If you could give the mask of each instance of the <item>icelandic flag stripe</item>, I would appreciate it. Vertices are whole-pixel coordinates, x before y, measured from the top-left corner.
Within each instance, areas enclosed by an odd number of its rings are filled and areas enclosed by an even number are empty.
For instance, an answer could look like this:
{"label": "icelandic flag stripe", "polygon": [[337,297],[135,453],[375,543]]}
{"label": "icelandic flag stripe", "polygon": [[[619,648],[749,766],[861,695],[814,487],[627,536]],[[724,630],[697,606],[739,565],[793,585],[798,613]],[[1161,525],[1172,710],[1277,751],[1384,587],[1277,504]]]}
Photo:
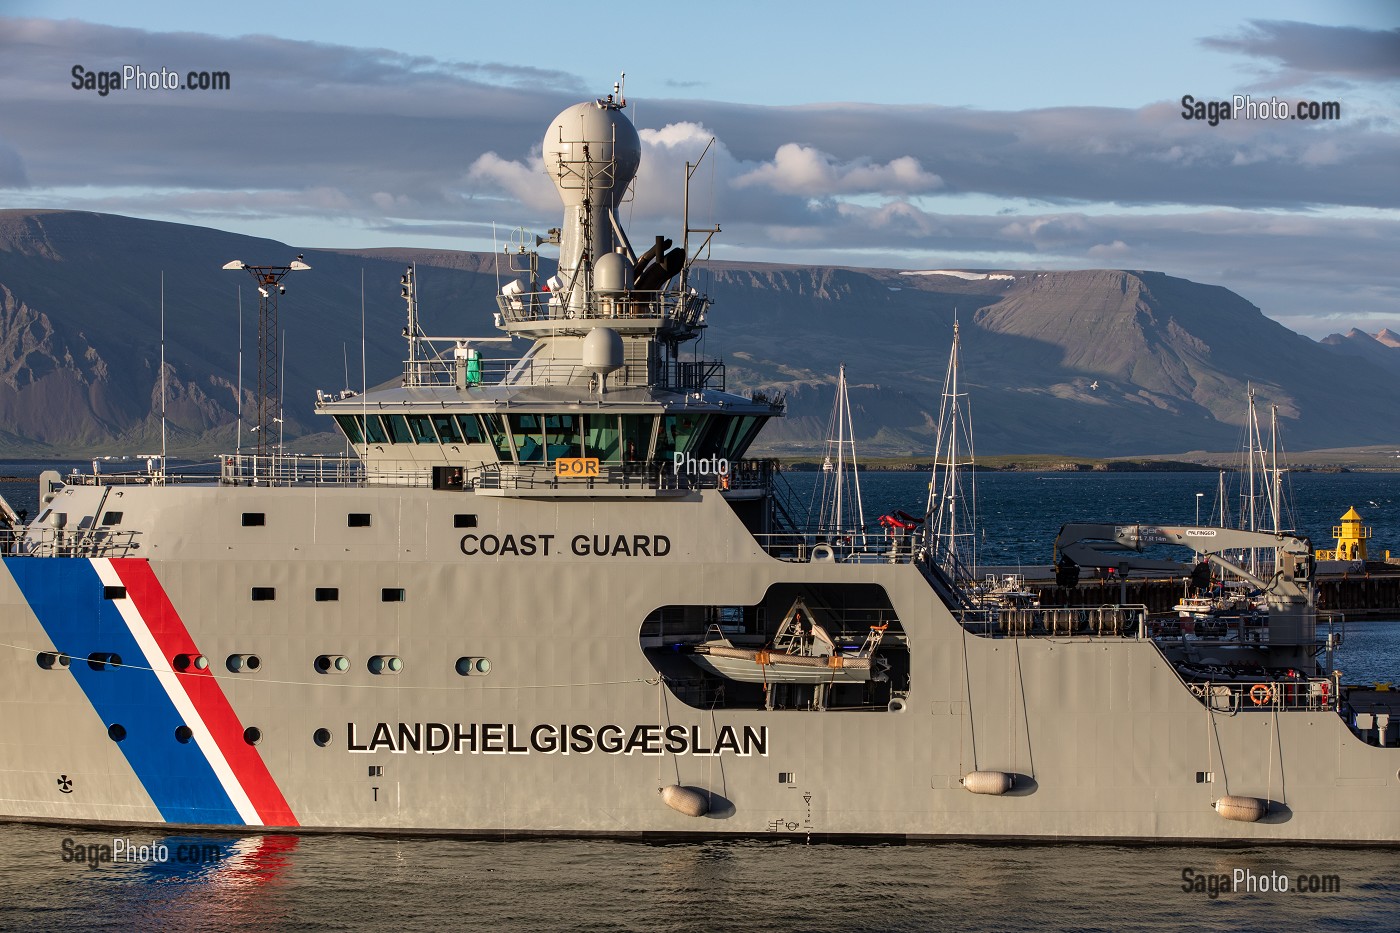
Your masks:
{"label": "icelandic flag stripe", "polygon": [[[117,745],[162,817],[167,822],[220,825],[243,825],[245,821],[197,743],[178,743],[175,730],[188,723],[155,672],[118,606],[123,600],[105,600],[99,572],[88,559],[77,558],[6,557],[4,562],[55,649],[73,659],[69,670],[105,726],[120,725],[126,732]],[[122,667],[89,664],[88,658],[98,653],[119,655]]]}
{"label": "icelandic flag stripe", "polygon": [[[2,559],[56,650],[73,658],[70,670],[105,726],[119,725],[126,731],[118,746],[164,819],[170,822],[221,825],[295,826],[299,824],[257,749],[245,740],[243,727],[211,669],[174,671],[171,661],[179,654],[201,654],[146,559],[6,558]],[[95,670],[86,660],[96,652],[120,655],[121,666]],[[125,587],[126,599],[104,599],[103,587]],[[189,742],[178,742],[175,731],[182,725],[190,730]]]}
{"label": "icelandic flag stripe", "polygon": [[169,660],[183,653],[192,657],[201,654],[147,560],[134,557],[94,561],[109,566],[98,569],[104,580],[108,574],[126,588],[132,613],[126,619],[142,645],[176,706],[187,712],[187,721],[216,774],[248,825],[297,826],[297,821],[257,749],[244,739],[244,728],[210,668],[174,673]]}

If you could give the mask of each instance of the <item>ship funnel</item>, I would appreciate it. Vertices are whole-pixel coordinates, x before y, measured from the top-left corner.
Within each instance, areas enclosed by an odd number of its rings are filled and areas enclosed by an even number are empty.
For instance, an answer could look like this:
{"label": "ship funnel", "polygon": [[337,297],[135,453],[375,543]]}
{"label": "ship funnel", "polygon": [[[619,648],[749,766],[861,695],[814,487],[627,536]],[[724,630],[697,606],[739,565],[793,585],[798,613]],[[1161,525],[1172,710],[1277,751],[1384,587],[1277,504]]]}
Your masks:
{"label": "ship funnel", "polygon": [[542,146],[543,161],[560,194],[565,209],[560,241],[559,277],[570,292],[568,304],[572,308],[583,308],[596,262],[626,244],[614,222],[615,211],[637,171],[641,149],[639,135],[619,103],[610,98],[571,106],[556,117],[546,134]]}

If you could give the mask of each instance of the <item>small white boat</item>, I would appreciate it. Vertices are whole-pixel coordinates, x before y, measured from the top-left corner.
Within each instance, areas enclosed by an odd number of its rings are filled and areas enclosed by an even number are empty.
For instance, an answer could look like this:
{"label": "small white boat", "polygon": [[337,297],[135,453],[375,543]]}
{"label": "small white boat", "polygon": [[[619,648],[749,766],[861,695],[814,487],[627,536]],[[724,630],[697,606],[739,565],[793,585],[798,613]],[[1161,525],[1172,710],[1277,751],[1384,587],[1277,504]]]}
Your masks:
{"label": "small white boat", "polygon": [[731,680],[748,683],[821,685],[883,681],[887,679],[888,661],[875,654],[888,626],[871,626],[864,644],[855,652],[841,650],[799,597],[783,619],[770,646],[759,648],[738,647],[713,626],[710,638],[689,648],[691,660],[701,668]]}

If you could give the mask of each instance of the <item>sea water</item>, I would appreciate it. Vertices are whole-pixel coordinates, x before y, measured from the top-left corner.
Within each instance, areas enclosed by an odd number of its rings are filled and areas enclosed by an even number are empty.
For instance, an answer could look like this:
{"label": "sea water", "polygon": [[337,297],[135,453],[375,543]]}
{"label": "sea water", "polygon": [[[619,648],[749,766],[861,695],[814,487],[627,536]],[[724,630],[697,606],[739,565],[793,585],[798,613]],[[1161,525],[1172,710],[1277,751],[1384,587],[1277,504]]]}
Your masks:
{"label": "sea water", "polygon": [[[490,841],[339,834],[166,836],[145,831],[0,824],[0,928],[46,930],[396,930],[417,929],[609,931],[912,931],[954,929],[1030,931],[1054,928],[1113,931],[1244,930],[1394,931],[1400,906],[1400,857],[1392,850],[1307,846],[1261,847],[967,844],[848,846],[742,841],[661,845],[601,840]],[[987,563],[1049,564],[1053,535],[1065,521],[1192,523],[1200,491],[1203,522],[1210,514],[1216,484],[1213,474],[984,474],[977,479],[980,559]],[[1400,549],[1400,474],[1294,474],[1292,524],[1323,547],[1343,511],[1354,505],[1374,530],[1373,546]],[[1400,680],[1400,621],[1351,622],[1338,661],[1352,680]],[[926,475],[871,473],[863,481],[867,519],[899,509],[920,516],[927,501]],[[36,464],[0,462],[0,475],[24,475],[25,482],[0,483],[0,491],[15,507],[34,509]],[[816,475],[788,474],[797,497],[812,492]]]}

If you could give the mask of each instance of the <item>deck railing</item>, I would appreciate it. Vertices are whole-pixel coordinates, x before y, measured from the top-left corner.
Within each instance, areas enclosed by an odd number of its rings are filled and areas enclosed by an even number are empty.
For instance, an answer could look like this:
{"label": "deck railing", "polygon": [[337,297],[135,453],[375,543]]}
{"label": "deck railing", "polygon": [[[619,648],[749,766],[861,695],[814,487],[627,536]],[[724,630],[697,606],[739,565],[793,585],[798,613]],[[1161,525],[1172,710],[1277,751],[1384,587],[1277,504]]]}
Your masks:
{"label": "deck railing", "polygon": [[34,525],[21,532],[9,531],[0,532],[0,554],[21,557],[122,557],[135,555],[140,547],[139,532],[134,530],[121,530],[103,527],[83,529],[59,529],[38,525]]}
{"label": "deck railing", "polygon": [[1187,683],[1189,690],[1213,711],[1231,713],[1246,711],[1320,711],[1336,709],[1337,699],[1334,684],[1324,677],[1298,680],[1243,682],[1230,681],[1226,682],[1209,681]]}
{"label": "deck railing", "polygon": [[546,291],[496,296],[503,321],[509,324],[552,322],[567,327],[571,321],[600,320],[671,322],[685,329],[698,327],[710,300],[702,295],[654,291],[629,291],[618,293],[590,292],[581,301],[572,298],[569,291],[552,292]]}

